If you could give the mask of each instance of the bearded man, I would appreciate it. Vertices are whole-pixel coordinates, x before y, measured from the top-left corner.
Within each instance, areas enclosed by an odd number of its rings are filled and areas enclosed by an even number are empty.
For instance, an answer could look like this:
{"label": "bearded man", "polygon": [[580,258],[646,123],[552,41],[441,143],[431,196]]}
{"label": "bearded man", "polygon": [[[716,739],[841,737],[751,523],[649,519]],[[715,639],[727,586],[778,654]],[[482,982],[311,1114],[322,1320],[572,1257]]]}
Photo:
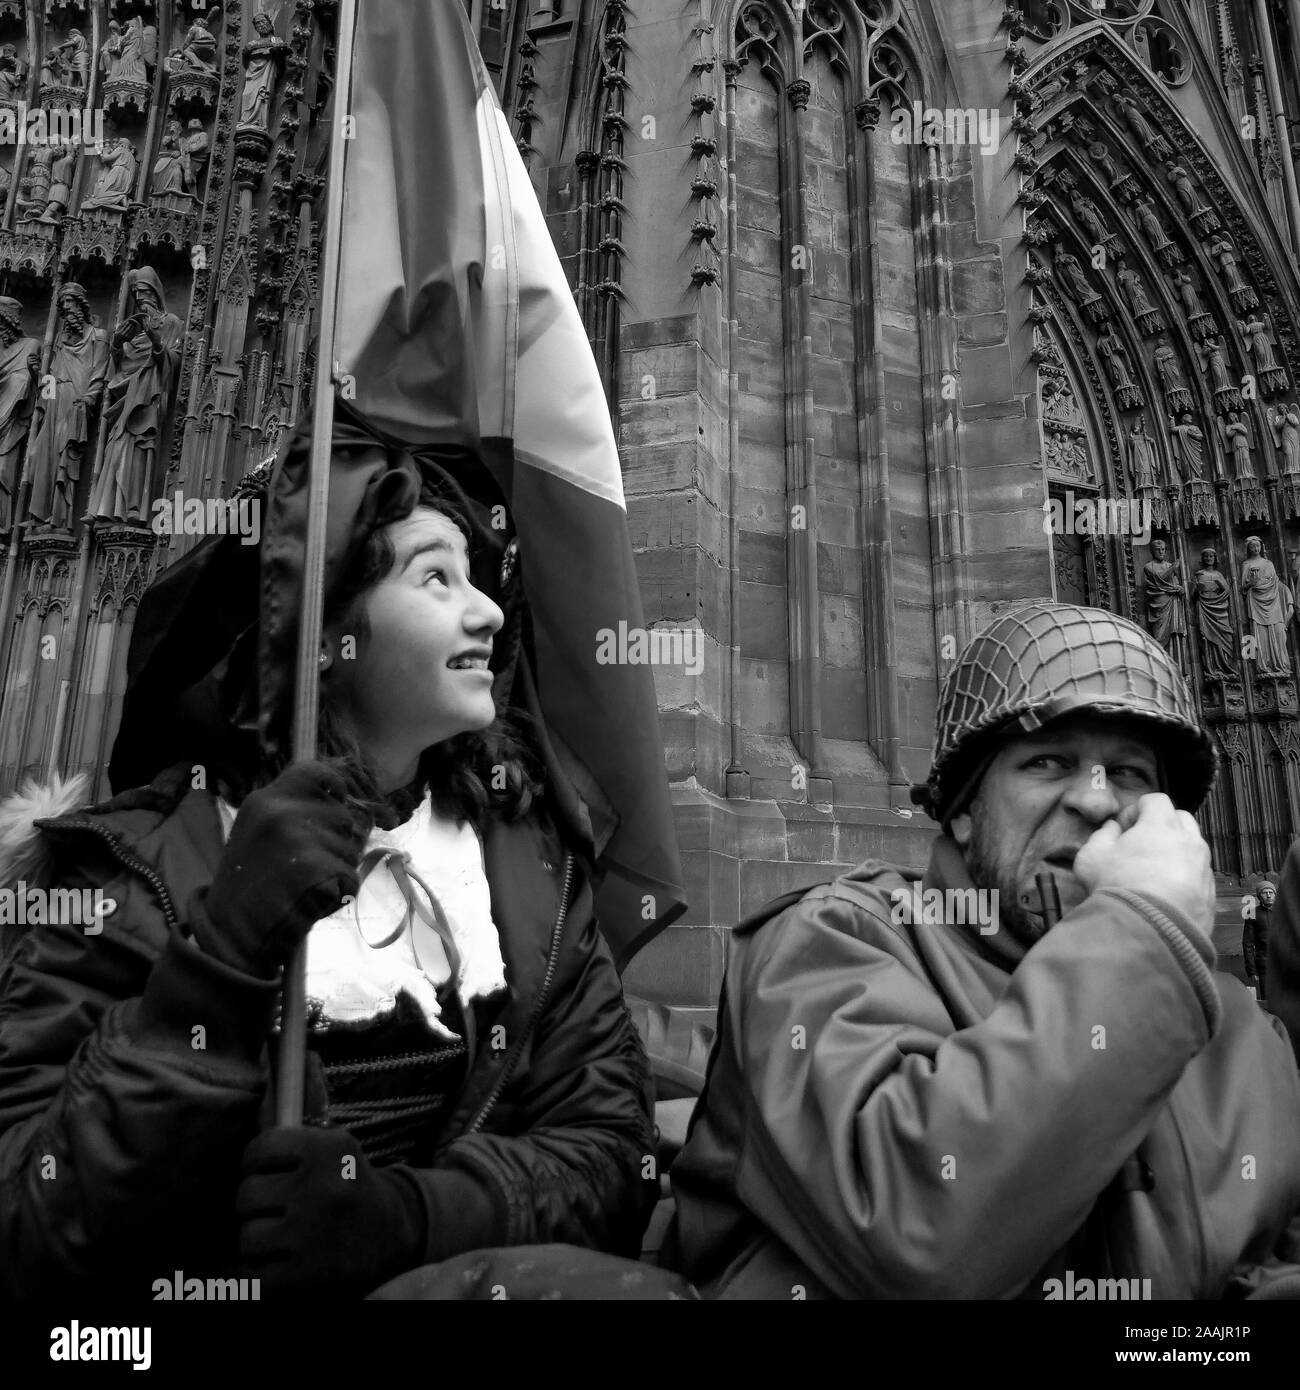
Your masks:
{"label": "bearded man", "polygon": [[1300,1296],[1300,1084],[1289,1040],[1237,980],[1214,972],[1214,884],[1209,851],[1193,816],[1214,781],[1215,755],[1184,681],[1165,649],[1134,624],[1103,610],[1039,601],[1003,616],[967,646],[944,685],[930,776],[915,796],[943,826],[924,874],[868,861],[832,883],[778,900],[733,933],[708,1079],[672,1177],[678,1206],[664,1255],[707,1296],[766,1298],[1107,1298],[1118,1280],[1136,1297]]}

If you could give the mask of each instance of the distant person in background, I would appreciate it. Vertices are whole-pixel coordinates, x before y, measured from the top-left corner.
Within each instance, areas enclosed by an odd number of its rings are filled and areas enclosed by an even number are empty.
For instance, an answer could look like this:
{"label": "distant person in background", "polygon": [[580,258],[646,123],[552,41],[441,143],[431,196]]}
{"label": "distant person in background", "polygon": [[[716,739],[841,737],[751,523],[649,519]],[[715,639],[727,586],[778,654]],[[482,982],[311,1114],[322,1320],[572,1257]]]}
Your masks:
{"label": "distant person in background", "polygon": [[1255,902],[1252,911],[1244,918],[1242,940],[1244,964],[1247,982],[1255,988],[1257,998],[1262,1004],[1266,998],[1266,979],[1268,959],[1268,930],[1271,913],[1277,897],[1277,888],[1271,880],[1263,879],[1256,885],[1253,895]]}

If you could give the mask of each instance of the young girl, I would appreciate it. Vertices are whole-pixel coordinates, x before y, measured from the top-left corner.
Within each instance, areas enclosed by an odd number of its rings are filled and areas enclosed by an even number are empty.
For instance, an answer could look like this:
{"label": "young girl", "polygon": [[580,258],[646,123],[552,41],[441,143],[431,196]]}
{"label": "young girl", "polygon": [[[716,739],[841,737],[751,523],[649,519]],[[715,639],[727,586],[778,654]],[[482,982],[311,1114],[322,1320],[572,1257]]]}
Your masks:
{"label": "young girl", "polygon": [[[522,618],[513,560],[443,463],[378,438],[340,432],[332,465],[321,674],[320,761],[283,766],[284,737],[302,555],[305,443],[276,474],[256,581],[234,537],[206,541],[170,567],[141,608],[113,777],[170,762],[148,785],[76,810],[76,788],[12,798],[2,809],[0,881],[100,890],[95,924],[60,922],[27,928],[0,978],[0,1286],[24,1296],[95,1284],[128,1296],[175,1295],[191,1281],[256,1276],[260,1291],[361,1295],[406,1270],[486,1247],[562,1242],[635,1258],[657,1185],[641,1176],[653,1143],[647,1063],[593,915],[588,863],[558,827],[540,754],[542,733],[496,705],[511,686]],[[308,1125],[266,1130],[282,966],[301,939],[308,939]],[[251,742],[252,711],[261,708],[260,741]]]}

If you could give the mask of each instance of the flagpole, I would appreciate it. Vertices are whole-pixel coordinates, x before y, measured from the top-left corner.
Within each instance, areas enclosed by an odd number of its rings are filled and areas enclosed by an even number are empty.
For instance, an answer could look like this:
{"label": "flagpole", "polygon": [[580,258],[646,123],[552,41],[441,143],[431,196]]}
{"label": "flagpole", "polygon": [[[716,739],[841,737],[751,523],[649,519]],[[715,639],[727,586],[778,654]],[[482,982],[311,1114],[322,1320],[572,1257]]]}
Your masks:
{"label": "flagpole", "polygon": [[[342,233],[346,141],[341,134],[351,92],[357,0],[339,0],[334,128],[331,134],[322,247],[321,299],[308,486],[308,509],[298,647],[295,678],[292,754],[296,762],[316,757],[319,680],[319,648],[323,619],[323,582],[334,403],[333,372]],[[302,1124],[305,1082],[306,1022],[306,943],[304,939],[292,956],[284,973],[276,1098],[276,1122],[283,1127]]]}

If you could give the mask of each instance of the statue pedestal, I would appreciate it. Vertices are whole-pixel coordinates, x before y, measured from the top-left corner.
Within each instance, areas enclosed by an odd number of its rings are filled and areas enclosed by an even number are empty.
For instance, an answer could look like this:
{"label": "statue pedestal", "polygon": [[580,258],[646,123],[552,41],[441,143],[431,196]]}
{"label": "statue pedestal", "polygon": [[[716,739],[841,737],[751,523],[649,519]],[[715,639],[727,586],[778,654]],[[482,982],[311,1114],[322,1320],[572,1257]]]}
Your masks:
{"label": "statue pedestal", "polygon": [[1256,520],[1267,522],[1270,518],[1266,494],[1259,480],[1254,478],[1239,478],[1232,481],[1232,507],[1234,516],[1241,522]]}
{"label": "statue pedestal", "polygon": [[236,128],[235,137],[236,150],[238,157],[265,163],[273,143],[272,137],[268,131],[257,126],[241,125]]}
{"label": "statue pedestal", "polygon": [[1281,480],[1280,492],[1285,516],[1288,520],[1300,515],[1300,476],[1284,476]]}
{"label": "statue pedestal", "polygon": [[1223,679],[1211,676],[1206,678],[1203,687],[1207,714],[1213,714],[1227,718],[1243,718],[1246,712],[1245,689],[1243,681],[1237,678]]}
{"label": "statue pedestal", "polygon": [[1181,487],[1181,507],[1184,525],[1189,528],[1199,527],[1219,531],[1219,514],[1213,487],[1203,480],[1192,480]]}
{"label": "statue pedestal", "polygon": [[184,192],[169,191],[161,193],[150,193],[149,211],[180,214],[191,213],[196,209],[197,200],[194,195]]}
{"label": "statue pedestal", "polygon": [[86,87],[57,83],[42,83],[39,92],[39,103],[42,108],[73,108],[80,109],[84,107],[87,99],[87,91]]}
{"label": "statue pedestal", "polygon": [[1256,676],[1253,685],[1256,707],[1260,713],[1278,716],[1294,715],[1298,709],[1296,681],[1290,677]]}

